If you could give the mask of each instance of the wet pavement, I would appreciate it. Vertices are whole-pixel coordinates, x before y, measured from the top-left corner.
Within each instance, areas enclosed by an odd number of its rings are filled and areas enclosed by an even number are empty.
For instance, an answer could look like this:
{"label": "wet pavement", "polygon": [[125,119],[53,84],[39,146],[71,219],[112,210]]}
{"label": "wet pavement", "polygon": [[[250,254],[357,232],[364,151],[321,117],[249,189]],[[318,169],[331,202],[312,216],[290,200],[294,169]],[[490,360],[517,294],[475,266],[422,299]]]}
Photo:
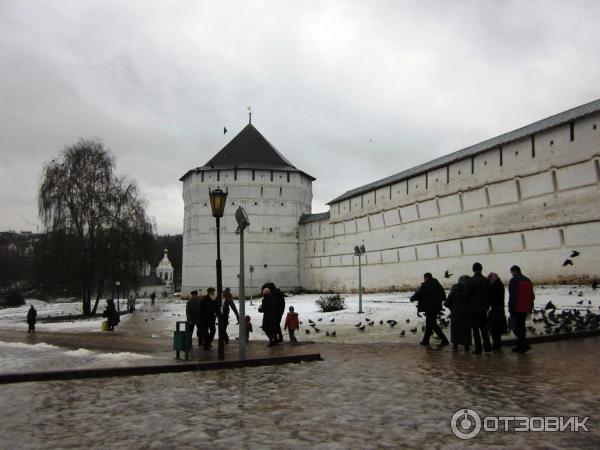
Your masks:
{"label": "wet pavement", "polygon": [[[524,356],[509,352],[489,355],[454,353],[448,348],[426,348],[413,344],[316,344],[310,351],[320,351],[325,360],[321,362],[220,371],[78,381],[33,383],[0,386],[3,419],[0,448],[21,449],[57,448],[168,449],[208,448],[215,449],[288,449],[465,448],[600,448],[600,415],[599,361],[596,356],[600,338],[541,344]],[[550,416],[590,416],[588,433],[552,432],[484,432],[469,442],[452,436],[449,419],[459,408],[470,408],[483,415]]]}

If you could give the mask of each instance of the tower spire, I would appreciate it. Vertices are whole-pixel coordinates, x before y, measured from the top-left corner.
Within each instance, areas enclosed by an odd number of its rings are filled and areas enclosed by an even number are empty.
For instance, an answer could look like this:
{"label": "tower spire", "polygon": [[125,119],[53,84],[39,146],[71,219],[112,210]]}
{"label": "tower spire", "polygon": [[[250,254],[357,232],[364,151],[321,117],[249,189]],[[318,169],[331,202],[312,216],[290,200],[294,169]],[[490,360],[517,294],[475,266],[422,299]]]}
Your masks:
{"label": "tower spire", "polygon": [[252,118],[251,106],[248,106],[247,108],[249,115],[249,124],[251,124],[251,116]]}

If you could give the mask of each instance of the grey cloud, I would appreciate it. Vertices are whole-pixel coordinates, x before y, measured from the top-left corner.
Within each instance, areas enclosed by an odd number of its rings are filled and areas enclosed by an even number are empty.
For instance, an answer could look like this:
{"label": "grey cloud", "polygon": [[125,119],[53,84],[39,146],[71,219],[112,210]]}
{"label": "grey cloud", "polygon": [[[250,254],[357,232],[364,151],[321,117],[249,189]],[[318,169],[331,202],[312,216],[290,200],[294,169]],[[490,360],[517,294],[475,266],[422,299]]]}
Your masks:
{"label": "grey cloud", "polygon": [[[0,6],[0,119],[0,228],[26,229],[36,214],[35,195],[42,163],[80,137],[101,137],[117,156],[119,171],[139,181],[161,232],[181,232],[183,211],[178,178],[190,168],[203,164],[247,123],[246,106],[252,105],[255,126],[294,164],[317,178],[313,188],[316,208],[344,191],[599,97],[600,58],[595,48],[599,35],[600,4],[591,1],[565,2],[390,1],[298,2],[163,2],[57,1],[53,2],[3,2]],[[231,131],[224,137],[221,131],[224,125]]]}

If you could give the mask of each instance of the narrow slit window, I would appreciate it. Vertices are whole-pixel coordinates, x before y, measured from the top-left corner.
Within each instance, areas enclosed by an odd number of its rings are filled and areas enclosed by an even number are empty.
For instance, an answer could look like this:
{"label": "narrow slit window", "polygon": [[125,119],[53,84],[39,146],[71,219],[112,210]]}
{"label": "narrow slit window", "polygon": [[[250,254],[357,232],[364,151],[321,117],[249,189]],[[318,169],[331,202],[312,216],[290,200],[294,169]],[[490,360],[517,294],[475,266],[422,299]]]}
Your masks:
{"label": "narrow slit window", "polygon": [[273,171],[270,171],[270,181],[273,182],[274,176],[274,175]]}
{"label": "narrow slit window", "polygon": [[471,174],[474,174],[475,172],[474,156],[473,158],[472,156],[471,161]]}
{"label": "narrow slit window", "polygon": [[255,181],[255,171],[253,168],[252,173],[252,181]]}
{"label": "narrow slit window", "polygon": [[220,181],[220,172],[218,169],[217,174],[217,181]]}
{"label": "narrow slit window", "polygon": [[502,166],[503,166],[503,148],[501,145],[499,148],[499,165]]}
{"label": "narrow slit window", "polygon": [[535,158],[535,137],[533,134],[531,137],[531,152],[532,158]]}
{"label": "narrow slit window", "polygon": [[570,125],[570,141],[574,141],[575,137],[575,135],[574,122],[571,122]]}
{"label": "narrow slit window", "polygon": [[446,183],[448,184],[450,181],[450,166],[448,166],[450,165],[446,166]]}
{"label": "narrow slit window", "polygon": [[290,174],[291,173],[287,172],[287,182],[290,183]]}
{"label": "narrow slit window", "polygon": [[237,168],[238,167],[234,168],[234,180],[237,180]]}
{"label": "narrow slit window", "polygon": [[201,172],[201,182],[204,182],[204,172]]}

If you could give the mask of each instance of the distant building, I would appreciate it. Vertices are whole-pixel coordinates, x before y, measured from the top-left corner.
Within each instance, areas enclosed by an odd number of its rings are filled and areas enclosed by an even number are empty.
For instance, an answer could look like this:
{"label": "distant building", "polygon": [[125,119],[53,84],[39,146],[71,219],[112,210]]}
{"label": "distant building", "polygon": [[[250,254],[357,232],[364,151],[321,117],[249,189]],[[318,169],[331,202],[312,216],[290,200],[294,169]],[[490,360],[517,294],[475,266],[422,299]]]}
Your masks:
{"label": "distant building", "polygon": [[173,268],[171,263],[168,257],[168,251],[169,250],[165,249],[163,258],[155,270],[156,276],[163,281],[168,285],[173,284]]}

